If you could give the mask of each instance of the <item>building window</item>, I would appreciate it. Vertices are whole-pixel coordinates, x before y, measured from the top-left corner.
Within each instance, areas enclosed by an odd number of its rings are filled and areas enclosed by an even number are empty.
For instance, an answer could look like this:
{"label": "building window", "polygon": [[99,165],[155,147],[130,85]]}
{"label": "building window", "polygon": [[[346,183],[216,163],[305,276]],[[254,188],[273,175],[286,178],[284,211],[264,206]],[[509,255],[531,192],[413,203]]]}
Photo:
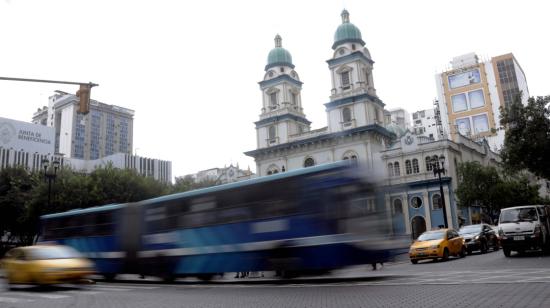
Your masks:
{"label": "building window", "polygon": [[421,207],[422,205],[422,199],[419,197],[416,196],[411,199],[411,206],[416,209]]}
{"label": "building window", "polygon": [[489,127],[487,115],[485,114],[480,114],[482,115],[473,116],[472,119],[475,134],[481,133],[489,131]]}
{"label": "building window", "polygon": [[465,136],[469,136],[471,131],[470,120],[469,118],[460,118],[462,119],[457,119],[455,122],[457,129],[457,130],[460,134]]}
{"label": "building window", "polygon": [[342,88],[345,89],[349,89],[350,87],[350,73],[349,71],[345,71],[345,72],[340,73],[341,79]]}
{"label": "building window", "polygon": [[412,162],[413,173],[419,173],[419,166],[418,161],[417,159],[413,159]]}
{"label": "building window", "polygon": [[440,194],[436,194],[438,193],[434,194],[433,193],[432,200],[432,204],[433,210],[437,210],[442,209],[442,200]]}
{"label": "building window", "polygon": [[427,171],[431,171],[432,169],[431,156],[430,158],[429,156],[425,158],[426,168]]}
{"label": "building window", "polygon": [[309,157],[305,159],[304,163],[304,167],[310,167],[315,165],[315,162],[313,158]]}
{"label": "building window", "polygon": [[458,112],[465,111],[468,109],[466,96],[465,93],[459,93],[461,94],[454,95],[451,97],[453,112]]}
{"label": "building window", "polygon": [[395,162],[394,165],[394,172],[395,176],[400,176],[400,167],[398,162]]}
{"label": "building window", "polygon": [[266,175],[270,175],[279,173],[279,170],[277,166],[276,165],[273,165],[269,166],[266,173],[268,174]]}
{"label": "building window", "polygon": [[297,101],[297,97],[296,93],[295,93],[291,91],[289,91],[290,96],[291,100],[291,104],[294,105],[296,105]]}
{"label": "building window", "polygon": [[352,119],[351,114],[351,109],[348,107],[344,107],[342,110],[342,115],[343,121],[344,123],[351,122]]}
{"label": "building window", "polygon": [[468,93],[468,97],[470,106],[471,109],[483,107],[485,104],[483,93],[484,92],[480,89],[481,90],[472,91]]}
{"label": "building window", "polygon": [[395,199],[394,198],[393,205],[393,210],[394,214],[401,213],[403,213],[402,202],[403,201],[399,198]]}
{"label": "building window", "polygon": [[390,163],[388,165],[388,175],[391,176],[389,177],[394,176],[394,172],[393,165],[394,164]]}
{"label": "building window", "polygon": [[357,160],[357,154],[353,151],[348,151],[346,152],[345,152],[342,159],[345,160]]}
{"label": "building window", "polygon": [[408,175],[412,173],[412,167],[411,162],[410,160],[406,160],[405,164],[406,168],[406,174]]}
{"label": "building window", "polygon": [[270,100],[270,107],[271,109],[275,109],[276,108],[278,104],[277,97],[277,92],[275,91],[269,94]]}
{"label": "building window", "polygon": [[268,139],[271,140],[275,140],[276,136],[276,129],[274,125],[270,126],[269,125],[268,132]]}

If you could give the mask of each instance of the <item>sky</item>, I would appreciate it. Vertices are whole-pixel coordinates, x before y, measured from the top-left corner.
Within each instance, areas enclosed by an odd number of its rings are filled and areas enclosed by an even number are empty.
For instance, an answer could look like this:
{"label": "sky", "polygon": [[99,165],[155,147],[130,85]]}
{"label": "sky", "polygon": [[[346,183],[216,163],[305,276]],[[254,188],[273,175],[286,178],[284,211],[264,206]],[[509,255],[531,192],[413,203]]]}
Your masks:
{"label": "sky", "polygon": [[[550,95],[548,83],[550,39],[550,25],[547,20],[550,1],[471,0],[451,1],[364,0],[312,1],[280,0],[276,1],[206,0],[197,1],[29,0],[0,0],[0,76],[99,83],[92,91],[92,99],[134,110],[134,153],[142,156],[172,161],[172,175],[178,176],[231,164],[255,171],[255,161],[242,153],[257,148],[254,122],[259,120],[262,102],[258,82],[262,80],[269,51],[273,48],[275,34],[281,34],[283,47],[292,54],[293,62],[302,82],[302,105],[313,130],[327,125],[324,104],[329,101],[331,85],[327,60],[331,57],[334,32],[341,22],[340,12],[345,8],[350,12],[350,21],[359,28],[374,61],[374,83],[378,95],[388,108],[402,107],[411,112],[431,108],[436,95],[435,74],[447,68],[453,57],[472,52],[486,59],[512,51],[526,74],[530,95]],[[77,86],[0,81],[0,117],[30,122],[37,109],[48,104],[48,98],[57,90],[74,93]]]}

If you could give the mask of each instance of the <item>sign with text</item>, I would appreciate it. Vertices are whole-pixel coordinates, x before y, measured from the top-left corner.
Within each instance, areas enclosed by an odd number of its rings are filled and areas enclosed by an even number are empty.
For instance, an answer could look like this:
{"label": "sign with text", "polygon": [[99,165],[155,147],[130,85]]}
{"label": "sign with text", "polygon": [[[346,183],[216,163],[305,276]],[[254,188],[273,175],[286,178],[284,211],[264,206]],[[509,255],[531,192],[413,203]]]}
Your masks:
{"label": "sign with text", "polygon": [[12,148],[17,151],[21,150],[33,153],[36,152],[43,154],[54,154],[55,138],[54,128],[41,125],[24,122],[0,117],[0,147],[9,149]]}

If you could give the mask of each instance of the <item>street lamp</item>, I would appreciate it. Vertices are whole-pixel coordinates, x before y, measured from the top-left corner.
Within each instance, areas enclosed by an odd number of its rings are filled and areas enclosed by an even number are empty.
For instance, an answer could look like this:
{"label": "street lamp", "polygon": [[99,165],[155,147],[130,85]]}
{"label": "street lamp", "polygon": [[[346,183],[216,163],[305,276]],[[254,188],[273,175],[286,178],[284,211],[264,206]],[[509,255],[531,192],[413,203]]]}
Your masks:
{"label": "street lamp", "polygon": [[444,166],[445,158],[442,154],[439,158],[439,159],[435,158],[431,160],[432,169],[434,174],[434,176],[438,176],[440,188],[440,198],[443,211],[444,225],[445,228],[448,228],[447,214],[444,196],[441,174],[445,174],[445,170]]}
{"label": "street lamp", "polygon": [[[50,161],[46,158],[42,160],[42,164],[44,168],[44,177],[48,182],[48,208],[50,208],[51,202],[51,191],[52,181],[55,181],[57,174],[57,168],[58,170],[60,164],[58,160],[54,159],[51,166],[50,165]],[[53,168],[53,173],[52,171]]]}

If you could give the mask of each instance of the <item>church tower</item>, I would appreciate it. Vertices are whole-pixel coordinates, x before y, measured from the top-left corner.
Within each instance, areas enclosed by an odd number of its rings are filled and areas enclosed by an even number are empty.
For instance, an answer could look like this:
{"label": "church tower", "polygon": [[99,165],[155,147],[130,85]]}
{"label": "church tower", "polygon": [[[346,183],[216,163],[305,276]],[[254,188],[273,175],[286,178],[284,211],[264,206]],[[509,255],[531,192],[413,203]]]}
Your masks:
{"label": "church tower", "polygon": [[384,126],[384,103],[377,97],[372,74],[374,61],[373,61],[362,37],[360,30],[350,22],[349,13],[346,9],[341,12],[342,23],[335,32],[332,48],[334,50],[332,58],[327,61],[331,74],[332,87],[331,91],[330,102],[325,104],[328,120],[328,128],[331,133],[369,125],[377,125]]}
{"label": "church tower", "polygon": [[300,134],[310,129],[310,123],[303,112],[301,97],[301,88],[302,84],[294,68],[291,55],[287,50],[282,47],[282,40],[281,36],[277,34],[275,38],[275,47],[268,53],[268,59],[263,80],[259,83],[262,94],[262,107],[259,121],[255,122],[257,134],[257,148],[264,148],[289,142],[289,136]]}

